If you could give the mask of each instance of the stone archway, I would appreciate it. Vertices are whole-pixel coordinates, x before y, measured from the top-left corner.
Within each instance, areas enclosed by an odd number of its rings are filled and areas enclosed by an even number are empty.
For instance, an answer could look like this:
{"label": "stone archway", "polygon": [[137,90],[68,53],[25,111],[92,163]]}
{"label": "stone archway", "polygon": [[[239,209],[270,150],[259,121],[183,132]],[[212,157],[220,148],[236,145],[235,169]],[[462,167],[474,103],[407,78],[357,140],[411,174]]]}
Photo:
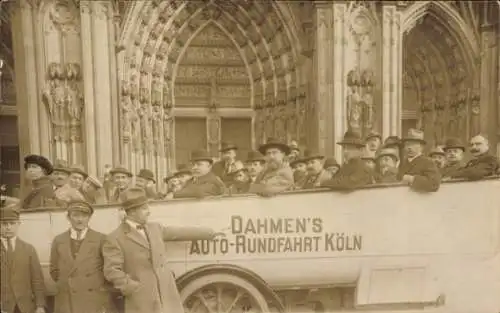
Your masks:
{"label": "stone archway", "polygon": [[403,135],[409,127],[422,128],[430,145],[438,145],[443,144],[445,139],[450,136],[459,137],[465,140],[476,127],[478,117],[474,112],[479,103],[478,84],[478,69],[475,59],[478,53],[478,46],[476,36],[453,6],[441,1],[425,1],[412,5],[403,16],[402,22],[404,34],[403,41]]}
{"label": "stone archway", "polygon": [[224,31],[233,42],[241,57],[249,82],[249,108],[255,109],[253,125],[255,141],[262,141],[265,136],[273,135],[284,138],[288,132],[294,135],[298,132],[297,125],[294,121],[298,111],[297,98],[298,81],[296,36],[281,12],[281,6],[276,1],[209,0],[205,1],[177,1],[139,2],[128,9],[128,15],[125,21],[121,43],[125,50],[119,66],[119,73],[121,80],[121,121],[122,135],[120,139],[125,149],[122,153],[123,161],[134,170],[140,167],[148,167],[162,174],[173,164],[175,140],[173,117],[181,111],[177,102],[175,82],[183,73],[181,61],[183,55],[197,31],[208,23],[216,21],[219,28]]}

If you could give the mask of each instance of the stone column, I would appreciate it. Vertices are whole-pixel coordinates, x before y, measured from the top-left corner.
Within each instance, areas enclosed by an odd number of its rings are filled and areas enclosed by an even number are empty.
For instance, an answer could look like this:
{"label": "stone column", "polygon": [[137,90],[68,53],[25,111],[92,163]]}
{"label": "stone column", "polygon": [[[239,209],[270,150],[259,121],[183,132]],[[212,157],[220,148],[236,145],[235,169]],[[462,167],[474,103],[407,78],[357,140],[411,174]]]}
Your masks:
{"label": "stone column", "polygon": [[382,10],[382,77],[382,134],[383,138],[393,135],[401,136],[402,102],[403,80],[403,34],[401,30],[401,24],[400,15],[395,4],[391,2],[384,2]]}
{"label": "stone column", "polygon": [[485,20],[481,28],[481,52],[482,56],[481,60],[480,77],[480,113],[479,117],[480,123],[480,132],[487,135],[490,141],[490,147],[494,150],[498,142],[498,123],[497,119],[499,112],[496,92],[498,84],[498,53],[499,55],[497,32],[498,23],[495,24],[494,21]]}
{"label": "stone column", "polygon": [[117,114],[117,99],[111,95],[111,91],[116,89],[111,85],[117,82],[111,80],[111,73],[116,70],[112,67],[112,60],[114,52],[109,40],[114,40],[114,28],[109,20],[112,16],[110,4],[106,2],[92,1],[80,1],[80,8],[82,28],[82,47],[84,90],[86,104],[84,113],[85,119],[85,137],[87,160],[87,166],[89,173],[100,177],[104,174],[104,168],[106,164],[113,165],[113,140],[118,140],[117,134],[113,137],[114,122],[113,116]]}
{"label": "stone column", "polygon": [[315,1],[315,11],[317,29],[316,32],[316,55],[315,62],[317,78],[316,114],[316,118],[318,130],[318,148],[319,152],[329,156],[334,154],[333,136],[334,134],[334,112],[333,108],[334,104],[334,89],[332,73],[332,69],[334,64],[332,47],[333,31],[333,6],[332,2],[326,1]]}
{"label": "stone column", "polygon": [[47,131],[41,128],[40,118],[46,117],[43,108],[39,104],[41,103],[40,90],[38,82],[38,77],[33,72],[37,67],[37,52],[35,27],[34,23],[38,11],[38,7],[33,7],[25,0],[21,0],[12,9],[11,15],[13,48],[13,53],[15,56],[15,79],[18,119],[19,143],[19,147],[21,162],[21,195],[25,193],[26,184],[24,178],[24,171],[23,166],[24,160],[24,156],[28,154],[40,154],[50,157],[49,145],[43,143],[48,140],[47,136]]}

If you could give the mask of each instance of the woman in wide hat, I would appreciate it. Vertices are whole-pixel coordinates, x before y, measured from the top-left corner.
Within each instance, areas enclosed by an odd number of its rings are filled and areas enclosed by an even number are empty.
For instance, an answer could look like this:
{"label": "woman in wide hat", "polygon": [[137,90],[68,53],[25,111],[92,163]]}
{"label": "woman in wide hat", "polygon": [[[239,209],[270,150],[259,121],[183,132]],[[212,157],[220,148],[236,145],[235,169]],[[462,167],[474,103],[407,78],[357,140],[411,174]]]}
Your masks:
{"label": "woman in wide hat", "polygon": [[48,159],[40,155],[27,155],[24,159],[24,166],[26,179],[30,181],[32,185],[32,189],[23,198],[21,208],[26,209],[48,207],[58,206],[58,202],[54,192],[54,186],[50,176],[53,171],[53,165]]}

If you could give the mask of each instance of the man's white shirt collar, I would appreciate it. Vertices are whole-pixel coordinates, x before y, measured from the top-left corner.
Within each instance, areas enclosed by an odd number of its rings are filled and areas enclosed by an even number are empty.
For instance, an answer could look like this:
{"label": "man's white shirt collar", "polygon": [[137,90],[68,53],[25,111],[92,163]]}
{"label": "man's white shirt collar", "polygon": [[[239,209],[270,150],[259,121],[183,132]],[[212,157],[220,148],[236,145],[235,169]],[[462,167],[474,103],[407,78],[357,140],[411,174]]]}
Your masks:
{"label": "man's white shirt collar", "polygon": [[[78,236],[77,235],[77,231],[75,229],[71,228],[70,229],[70,238],[76,240],[77,240]],[[81,239],[82,241],[85,237],[88,231],[88,227],[81,231],[80,241]]]}
{"label": "man's white shirt collar", "polygon": [[8,238],[1,237],[1,240],[3,245],[6,251],[7,249],[8,251],[8,244],[7,240],[10,240],[12,245],[12,247],[14,250],[16,245],[16,241],[17,237],[15,235],[14,237]]}
{"label": "man's white shirt collar", "polygon": [[139,232],[143,237],[147,239],[147,236],[144,229],[138,229],[137,226],[144,226],[134,221],[128,220],[130,219],[125,219],[126,223],[132,228]]}

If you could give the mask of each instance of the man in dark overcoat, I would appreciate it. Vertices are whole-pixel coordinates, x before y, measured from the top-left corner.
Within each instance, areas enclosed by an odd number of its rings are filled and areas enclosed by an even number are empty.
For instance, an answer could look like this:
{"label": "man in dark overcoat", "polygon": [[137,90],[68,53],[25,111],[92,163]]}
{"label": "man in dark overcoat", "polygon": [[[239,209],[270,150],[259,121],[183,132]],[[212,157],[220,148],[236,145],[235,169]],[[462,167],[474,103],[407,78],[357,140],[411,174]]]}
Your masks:
{"label": "man in dark overcoat", "polygon": [[217,234],[211,229],[203,227],[180,227],[164,226],[157,223],[148,222],[150,212],[148,204],[148,199],[143,189],[134,187],[125,191],[122,195],[122,207],[126,213],[126,217],[120,226],[108,236],[103,246],[104,264],[104,276],[123,294],[125,301],[125,313],[184,313],[183,305],[180,298],[172,271],[167,263],[168,254],[165,247],[165,241],[176,241],[209,240],[215,238]]}
{"label": "man in dark overcoat", "polygon": [[439,189],[441,181],[441,175],[435,163],[429,158],[422,154],[426,143],[424,139],[424,134],[421,130],[413,129],[409,129],[407,137],[403,138],[403,142],[405,153],[405,158],[401,163],[398,174],[398,180],[400,180],[415,190],[427,192],[433,192]]}
{"label": "man in dark overcoat", "polygon": [[20,224],[20,216],[18,211],[14,209],[15,206],[0,208],[0,237],[1,241],[0,276],[1,281],[0,286],[0,311],[7,313],[44,313],[46,304],[45,299],[45,287],[44,278],[39,260],[38,255],[34,247],[30,244],[18,238],[17,235]]}
{"label": "man in dark overcoat", "polygon": [[109,313],[114,312],[111,295],[111,286],[105,279],[102,271],[103,265],[102,247],[105,239],[105,235],[89,228],[88,224],[94,211],[92,206],[84,201],[73,201],[68,204],[67,211],[67,217],[71,225],[68,230],[56,236],[51,244],[50,263],[50,275],[56,284],[57,290],[54,301],[54,313],[99,313],[104,312]]}
{"label": "man in dark overcoat", "polygon": [[489,143],[488,139],[481,135],[476,135],[470,141],[470,153],[472,154],[472,158],[463,168],[457,169],[454,173],[450,174],[452,178],[464,178],[470,180],[477,180],[496,174],[499,163],[497,158],[489,152]]}

